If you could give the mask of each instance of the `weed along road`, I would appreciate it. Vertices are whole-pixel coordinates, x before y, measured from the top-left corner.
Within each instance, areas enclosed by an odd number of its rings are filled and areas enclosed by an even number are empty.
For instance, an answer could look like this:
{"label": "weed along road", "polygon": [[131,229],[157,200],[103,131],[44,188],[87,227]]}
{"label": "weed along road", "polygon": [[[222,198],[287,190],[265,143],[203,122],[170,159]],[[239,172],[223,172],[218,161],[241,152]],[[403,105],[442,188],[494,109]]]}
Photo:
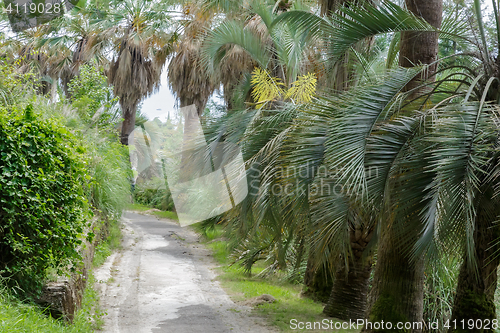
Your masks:
{"label": "weed along road", "polygon": [[107,312],[103,332],[141,333],[151,332],[155,333],[166,332],[192,333],[253,332],[268,332],[267,328],[259,323],[259,318],[249,316],[250,309],[233,303],[215,280],[210,252],[198,243],[198,236],[190,230],[170,221],[152,216],[126,212],[123,217],[123,236],[122,249],[108,257],[106,262],[94,273],[100,290],[101,306]]}

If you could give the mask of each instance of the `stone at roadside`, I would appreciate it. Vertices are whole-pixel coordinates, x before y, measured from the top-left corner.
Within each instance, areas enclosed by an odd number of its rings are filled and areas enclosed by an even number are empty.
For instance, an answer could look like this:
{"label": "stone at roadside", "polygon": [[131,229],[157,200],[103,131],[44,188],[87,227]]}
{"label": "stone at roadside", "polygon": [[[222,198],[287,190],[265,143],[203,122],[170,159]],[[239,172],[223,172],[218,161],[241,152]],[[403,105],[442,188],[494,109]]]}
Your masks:
{"label": "stone at roadside", "polygon": [[262,295],[252,298],[243,302],[243,305],[253,307],[265,304],[268,304],[276,302],[276,300],[272,295],[266,294],[262,294]]}

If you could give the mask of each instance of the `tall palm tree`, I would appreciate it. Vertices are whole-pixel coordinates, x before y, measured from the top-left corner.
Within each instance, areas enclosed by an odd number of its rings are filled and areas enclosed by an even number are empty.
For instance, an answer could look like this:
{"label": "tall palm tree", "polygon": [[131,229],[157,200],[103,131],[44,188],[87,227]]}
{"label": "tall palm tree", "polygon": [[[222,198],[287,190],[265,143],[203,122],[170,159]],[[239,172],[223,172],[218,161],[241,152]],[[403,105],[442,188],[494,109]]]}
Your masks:
{"label": "tall palm tree", "polygon": [[149,0],[144,1],[136,0],[115,1],[111,7],[114,11],[108,15],[108,28],[114,34],[115,56],[111,62],[108,74],[109,82],[114,86],[114,94],[119,97],[122,110],[123,120],[121,132],[121,143],[127,146],[129,134],[134,130],[136,110],[141,100],[159,88],[161,72],[167,58],[173,52],[173,44],[177,37],[172,21],[167,14],[168,8],[166,3]]}
{"label": "tall palm tree", "polygon": [[[389,296],[392,300],[391,311],[397,311],[397,314],[413,322],[423,322],[423,292],[425,260],[422,258],[414,263],[406,252],[401,250],[397,234],[389,219],[385,219],[380,227],[386,231],[382,236],[379,247],[378,255],[380,259],[375,269],[375,281],[371,295],[373,302],[369,314],[370,318],[376,321],[381,320],[388,314],[384,311],[380,311],[381,303],[386,301]],[[411,67],[424,64],[429,65],[420,78],[414,78],[403,88],[408,91],[414,90],[411,95],[416,96],[419,92],[415,88],[427,80],[433,80],[437,68],[438,42],[438,32],[421,32],[403,31],[401,37],[399,59],[399,65],[403,67]],[[422,1],[408,0],[405,5],[409,11],[425,20],[432,26],[437,29],[441,28],[442,16],[442,0]],[[387,274],[394,271],[397,266],[397,280],[388,278]],[[413,246],[411,241],[404,246]]]}
{"label": "tall palm tree", "polygon": [[79,72],[80,66],[90,63],[103,69],[108,68],[109,64],[106,54],[111,44],[110,40],[112,36],[110,30],[104,29],[93,7],[90,4],[83,8],[78,7],[68,14],[50,23],[58,30],[56,34],[52,36],[48,36],[44,42],[49,48],[67,48],[69,52],[68,57],[62,59],[58,65],[61,82],[63,90],[67,97],[71,97],[68,88],[68,84]]}
{"label": "tall palm tree", "polygon": [[183,28],[182,37],[175,47],[175,55],[170,61],[168,68],[168,79],[170,88],[176,95],[179,100],[181,108],[189,106],[194,104],[199,116],[203,113],[206,104],[215,87],[215,78],[207,72],[205,68],[202,64],[200,50],[201,44],[206,35],[206,31],[210,26],[213,13],[201,10],[197,3],[186,3],[183,9]]}
{"label": "tall palm tree", "polygon": [[[343,130],[332,130],[338,142],[331,150],[345,163],[339,176],[353,186],[353,194],[366,189],[369,201],[377,203],[382,199],[381,218],[387,219],[390,232],[383,228],[381,246],[378,256],[375,290],[385,289],[385,294],[379,294],[371,308],[370,319],[405,320],[419,316],[421,291],[415,284],[421,277],[416,269],[410,269],[393,261],[403,258],[405,262],[413,265],[420,260],[422,253],[436,253],[436,248],[448,253],[459,244],[463,244],[464,262],[460,273],[453,318],[464,319],[467,314],[476,318],[494,318],[492,295],[496,285],[496,269],[499,261],[494,257],[496,228],[491,227],[498,216],[493,203],[495,197],[488,188],[496,188],[495,158],[496,122],[493,115],[496,108],[484,101],[498,101],[498,91],[495,84],[498,72],[489,55],[486,34],[481,22],[480,1],[475,1],[478,34],[482,41],[474,40],[467,32],[470,28],[455,19],[446,23],[440,31],[451,37],[461,36],[456,41],[473,49],[465,55],[455,55],[463,64],[444,69],[431,88],[415,88],[423,98],[416,104],[411,103],[402,108],[389,102],[398,98],[398,94],[380,96],[364,111],[358,107],[345,118]],[[338,42],[333,44],[332,57],[345,51],[345,47],[366,36],[388,31],[435,32],[434,28],[421,20],[420,24],[404,26],[413,20],[408,14],[387,3],[382,8],[368,7],[359,11],[349,11],[350,22],[345,23],[346,34],[336,34]],[[391,177],[376,177],[371,181],[379,187],[383,185],[384,190],[370,194],[370,182],[362,177],[368,158],[373,159],[375,165],[382,166],[384,160],[392,161],[385,169],[397,172]],[[377,88],[377,94],[401,91],[415,80],[422,82],[422,73],[417,71],[403,80],[390,84],[384,89]],[[348,127],[368,120],[369,127],[368,138],[359,132],[359,124],[354,131]],[[412,114],[411,110],[424,110],[430,101],[438,104],[426,114],[419,112]],[[302,22],[323,24],[320,20],[303,15]],[[385,100],[373,113],[366,111]],[[395,242],[404,243],[398,248],[393,247]],[[414,299],[402,297],[405,291]],[[361,150],[356,150],[353,145],[359,145]],[[391,244],[383,237],[392,238]],[[394,165],[395,157],[401,161]],[[382,179],[393,179],[388,183]],[[477,102],[467,102],[472,98]],[[364,93],[362,101],[367,100]]]}
{"label": "tall palm tree", "polygon": [[41,80],[39,91],[43,94],[51,93],[54,97],[60,79],[66,96],[70,97],[67,88],[68,82],[78,74],[80,66],[85,63],[91,63],[99,67],[105,67],[109,61],[105,57],[106,49],[109,45],[109,31],[104,30],[100,24],[96,23],[93,8],[89,6],[85,8],[78,7],[69,13],[59,18],[53,19],[49,23],[25,30],[10,39],[9,43],[15,48],[23,63],[23,70],[35,69]]}
{"label": "tall palm tree", "polygon": [[58,63],[63,59],[68,56],[68,50],[61,48],[51,48],[44,44],[46,36],[55,30],[50,24],[45,24],[19,32],[16,36],[10,38],[8,42],[14,49],[17,57],[21,60],[21,65],[20,70],[25,73],[31,71],[36,74],[38,82],[37,92],[44,95],[50,94],[54,95],[58,77]]}

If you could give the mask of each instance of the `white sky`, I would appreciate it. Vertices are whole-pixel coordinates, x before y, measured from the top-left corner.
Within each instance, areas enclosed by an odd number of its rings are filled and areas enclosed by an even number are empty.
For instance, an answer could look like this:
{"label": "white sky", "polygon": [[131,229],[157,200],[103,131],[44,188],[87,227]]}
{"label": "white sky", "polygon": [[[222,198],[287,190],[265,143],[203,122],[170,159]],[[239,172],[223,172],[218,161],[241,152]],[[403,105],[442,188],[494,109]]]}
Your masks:
{"label": "white sky", "polygon": [[161,77],[161,86],[158,92],[151,96],[147,98],[143,101],[141,110],[143,114],[147,115],[150,120],[153,120],[156,116],[162,121],[166,120],[169,113],[170,113],[170,118],[172,119],[177,117],[176,111],[177,111],[176,99],[169,89],[168,85],[167,74],[167,70],[168,64],[166,64],[163,70]]}

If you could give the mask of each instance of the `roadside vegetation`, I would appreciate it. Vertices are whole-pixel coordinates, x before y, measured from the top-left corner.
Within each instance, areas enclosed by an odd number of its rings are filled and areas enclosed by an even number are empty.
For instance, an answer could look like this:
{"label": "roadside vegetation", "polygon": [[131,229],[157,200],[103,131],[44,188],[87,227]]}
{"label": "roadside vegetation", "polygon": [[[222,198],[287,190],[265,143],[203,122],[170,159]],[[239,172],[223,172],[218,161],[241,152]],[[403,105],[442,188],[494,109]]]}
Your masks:
{"label": "roadside vegetation", "polygon": [[92,287],[94,282],[93,277],[89,275],[88,284],[83,295],[82,306],[76,313],[72,324],[68,325],[63,321],[54,319],[49,316],[41,309],[36,305],[22,302],[17,298],[13,297],[10,292],[4,285],[0,291],[0,317],[1,323],[0,328],[0,332],[5,333],[23,333],[28,332],[51,333],[84,333],[93,332],[101,327],[104,313],[99,306],[99,298],[97,293]]}
{"label": "roadside vegetation", "polygon": [[219,266],[218,279],[224,288],[235,302],[243,302],[263,294],[270,294],[279,301],[271,304],[263,304],[258,306],[255,312],[266,320],[268,325],[275,325],[285,332],[289,332],[290,320],[294,318],[300,321],[317,321],[328,317],[320,315],[322,304],[309,299],[300,296],[302,287],[298,284],[291,283],[276,276],[269,278],[258,277],[258,273],[262,271],[264,267],[257,265],[252,269],[252,273],[245,273],[242,267],[235,265],[233,260],[231,260],[231,253],[228,247],[228,241],[222,237],[223,232],[219,226],[205,231],[201,226],[195,224],[194,229],[201,235],[202,243],[212,250],[213,255]]}
{"label": "roadside vegetation", "polygon": [[171,211],[164,211],[154,208],[150,206],[143,205],[138,203],[133,203],[135,204],[130,204],[127,209],[133,211],[142,212],[146,212],[149,214],[156,216],[160,218],[170,219],[176,221],[178,220],[177,214],[175,212]]}
{"label": "roadside vegetation", "polygon": [[[119,217],[130,195],[127,149],[122,147],[114,127],[120,116],[116,112],[112,95],[105,78],[92,66],[83,67],[80,76],[73,77],[68,84],[72,97],[68,99],[62,94],[58,102],[51,102],[49,98],[38,93],[42,87],[31,70],[21,72],[3,59],[0,63],[0,69],[2,76],[0,110],[2,117],[0,127],[2,163],[0,198],[1,202],[0,261],[1,288],[0,295],[0,332],[92,332],[102,325],[103,312],[99,306],[99,301],[91,271],[87,272],[87,278],[81,307],[76,313],[72,324],[50,318],[49,312],[36,303],[42,291],[42,286],[49,281],[68,279],[83,269],[81,254],[85,247],[92,242],[98,245],[94,262],[97,266],[120,242]],[[100,109],[101,117],[91,118]]]}

